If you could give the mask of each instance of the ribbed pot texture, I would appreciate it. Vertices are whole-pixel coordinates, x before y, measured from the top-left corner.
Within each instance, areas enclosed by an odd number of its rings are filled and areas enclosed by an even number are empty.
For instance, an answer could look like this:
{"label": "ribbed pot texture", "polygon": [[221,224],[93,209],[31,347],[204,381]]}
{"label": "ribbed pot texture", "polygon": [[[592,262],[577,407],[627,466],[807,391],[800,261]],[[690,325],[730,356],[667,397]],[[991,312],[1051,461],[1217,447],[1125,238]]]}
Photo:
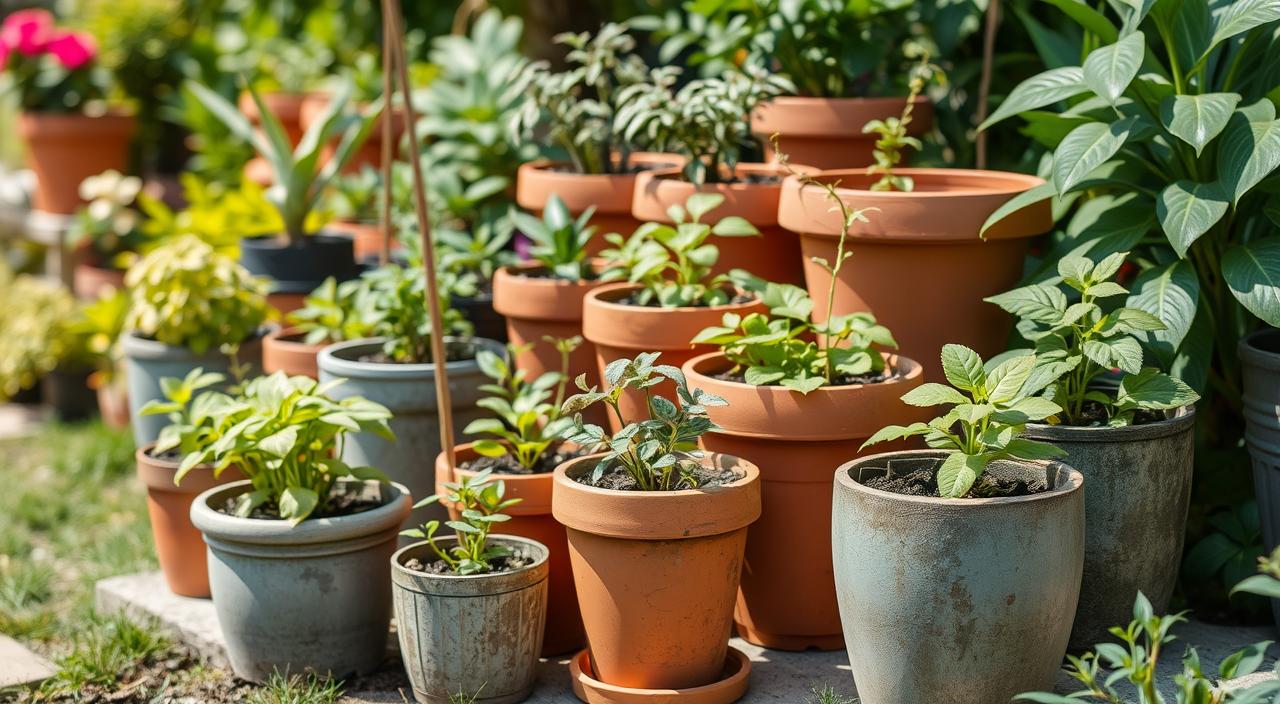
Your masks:
{"label": "ribbed pot texture", "polygon": [[[1238,352],[1243,368],[1243,407],[1246,424],[1245,438],[1252,462],[1256,499],[1266,550],[1270,553],[1280,542],[1280,329],[1266,328],[1243,338],[1239,343]],[[1280,628],[1280,600],[1272,599],[1274,621]]]}

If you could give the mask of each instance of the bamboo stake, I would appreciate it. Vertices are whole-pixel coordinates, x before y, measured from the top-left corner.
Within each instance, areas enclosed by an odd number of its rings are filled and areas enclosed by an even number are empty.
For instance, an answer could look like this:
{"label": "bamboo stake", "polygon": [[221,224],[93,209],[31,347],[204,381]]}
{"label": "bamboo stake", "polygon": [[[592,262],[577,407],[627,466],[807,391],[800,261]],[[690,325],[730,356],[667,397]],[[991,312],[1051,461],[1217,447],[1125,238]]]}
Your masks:
{"label": "bamboo stake", "polygon": [[[989,97],[993,70],[995,40],[1000,17],[1000,0],[989,0],[985,18],[983,49],[983,62],[980,81],[976,121],[979,125],[987,118]],[[987,155],[987,131],[979,131],[976,138],[976,169],[986,169]]]}
{"label": "bamboo stake", "polygon": [[380,266],[386,266],[390,259],[391,240],[395,232],[392,222],[392,196],[393,150],[392,145],[393,135],[392,126],[394,110],[394,97],[391,67],[392,63],[391,43],[388,39],[391,35],[392,27],[388,20],[389,14],[384,11],[382,24],[383,42],[383,92],[384,100],[381,156],[382,160],[383,192],[384,200],[381,214],[382,230],[382,242],[379,254]]}
{"label": "bamboo stake", "polygon": [[[455,466],[453,424],[450,391],[447,376],[447,358],[444,341],[444,333],[436,271],[436,260],[432,238],[430,234],[425,183],[415,128],[417,120],[411,97],[401,21],[401,10],[399,0],[381,0],[386,30],[384,34],[384,73],[390,76],[393,69],[399,81],[406,117],[409,158],[413,171],[413,186],[416,213],[422,242],[423,264],[426,276],[426,292],[432,329],[431,342],[441,445],[450,473]],[[384,216],[389,212],[389,208],[384,211]]]}

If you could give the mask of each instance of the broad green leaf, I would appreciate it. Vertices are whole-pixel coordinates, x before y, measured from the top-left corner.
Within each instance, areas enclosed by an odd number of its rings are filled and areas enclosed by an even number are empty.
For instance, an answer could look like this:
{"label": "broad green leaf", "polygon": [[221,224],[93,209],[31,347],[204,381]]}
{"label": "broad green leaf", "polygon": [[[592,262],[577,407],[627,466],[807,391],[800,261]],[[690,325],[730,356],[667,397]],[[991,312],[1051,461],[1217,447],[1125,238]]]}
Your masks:
{"label": "broad green leaf", "polygon": [[937,474],[937,482],[941,496],[945,498],[959,498],[965,496],[985,467],[986,463],[985,459],[979,455],[968,455],[957,452],[948,454],[939,468]]}
{"label": "broad green leaf", "polygon": [[1058,195],[1065,194],[1082,181],[1096,168],[1113,157],[1124,145],[1136,123],[1137,117],[1131,116],[1109,123],[1089,123],[1076,128],[1066,137],[1054,152],[1053,159],[1052,180]]}
{"label": "broad green leaf", "polygon": [[1280,0],[1230,0],[1214,20],[1214,29],[1210,48],[1229,38],[1264,24],[1280,19]]}
{"label": "broad green leaf", "polygon": [[1168,130],[1172,134],[1195,148],[1197,157],[1201,154],[1205,146],[1224,130],[1241,97],[1238,93],[1208,93],[1200,95],[1179,95],[1166,98],[1161,104],[1161,121]]}
{"label": "broad green leaf", "polygon": [[989,373],[987,383],[990,401],[997,404],[1010,403],[1017,399],[1023,387],[1036,363],[1036,358],[1032,355],[1023,355],[1006,360]]}
{"label": "broad green leaf", "polygon": [[1075,96],[1088,90],[1081,67],[1071,66],[1047,70],[1026,80],[1014,88],[1000,105],[979,128],[983,130],[1015,114],[1044,107]]}
{"label": "broad green leaf", "polygon": [[1056,285],[1034,284],[989,297],[983,300],[996,305],[1018,318],[1025,318],[1043,323],[1050,324],[1060,319],[1067,306],[1067,298]]}
{"label": "broad green leaf", "polygon": [[951,385],[963,391],[976,392],[985,392],[986,377],[981,359],[977,353],[970,348],[957,344],[945,344],[942,350],[940,357],[945,376]]}
{"label": "broad green leaf", "polygon": [[1266,651],[1273,641],[1261,641],[1231,654],[1220,663],[1218,674],[1224,680],[1233,679],[1253,673],[1260,667],[1266,658]]}
{"label": "broad green leaf", "polygon": [[259,441],[258,448],[263,452],[278,458],[284,457],[293,451],[297,443],[299,430],[299,426],[287,426],[281,430]]}
{"label": "broad green leaf", "polygon": [[1164,330],[1154,330],[1147,333],[1148,346],[1168,364],[1190,330],[1196,314],[1197,302],[1199,298],[1199,282],[1192,264],[1186,260],[1180,260],[1166,266],[1154,268],[1143,273],[1134,284],[1133,291],[1126,301],[1126,306],[1143,310],[1157,317],[1165,326]]}
{"label": "broad green leaf", "polygon": [[278,506],[281,518],[287,519],[296,524],[307,518],[317,506],[319,497],[315,491],[302,487],[286,487],[281,494]]}
{"label": "broad green leaf", "polygon": [[1225,214],[1229,206],[1228,200],[1216,183],[1203,184],[1182,180],[1169,185],[1162,191],[1156,204],[1156,213],[1168,241],[1180,257],[1185,257],[1192,244],[1218,222]]}
{"label": "broad green leaf", "polygon": [[908,392],[901,397],[902,401],[913,406],[926,407],[947,404],[961,404],[968,403],[969,399],[952,387],[937,383],[926,383]]}
{"label": "broad green leaf", "polygon": [[1233,294],[1245,308],[1269,325],[1280,325],[1280,236],[1271,236],[1245,244],[1233,246],[1221,257],[1222,276]]}
{"label": "broad green leaf", "polygon": [[1007,201],[993,212],[984,223],[980,231],[980,237],[984,238],[989,230],[1003,219],[1016,212],[1050,198],[1056,194],[1054,184],[1046,182],[1020,193]]}
{"label": "broad green leaf", "polygon": [[922,422],[917,422],[907,426],[889,425],[874,433],[871,438],[864,442],[860,449],[879,443],[893,441],[924,434],[931,430],[930,426]]}
{"label": "broad green leaf", "polygon": [[1143,355],[1142,348],[1135,338],[1126,336],[1099,340],[1089,340],[1084,343],[1082,350],[1086,357],[1106,369],[1118,368],[1131,374],[1136,374],[1142,369]]}
{"label": "broad green leaf", "polygon": [[1142,32],[1134,32],[1115,43],[1095,49],[1087,56],[1083,65],[1083,78],[1086,84],[1095,94],[1114,106],[1136,76],[1142,63],[1145,52],[1145,37]]}
{"label": "broad green leaf", "polygon": [[760,231],[753,225],[744,218],[737,216],[730,216],[721,220],[714,225],[711,230],[714,235],[725,237],[737,237],[756,236],[760,235]]}
{"label": "broad green leaf", "polygon": [[1118,403],[1134,405],[1141,408],[1157,410],[1178,408],[1196,402],[1199,397],[1187,384],[1152,367],[1147,367],[1122,379],[1116,397]]}
{"label": "broad green leaf", "polygon": [[[720,206],[725,201],[725,196],[717,193],[695,193],[688,198],[685,204],[690,220],[698,221],[705,215]],[[679,221],[682,218],[672,218]]]}
{"label": "broad green leaf", "polygon": [[1229,121],[1220,141],[1218,155],[1218,172],[1224,195],[1237,205],[1242,197],[1280,165],[1280,120],[1257,121],[1251,122],[1238,111]]}
{"label": "broad green leaf", "polygon": [[483,439],[477,441],[472,444],[472,448],[477,454],[487,457],[500,457],[505,456],[508,452],[507,447],[500,442],[492,439]]}
{"label": "broad green leaf", "polygon": [[1050,443],[1023,438],[1015,438],[1006,445],[1005,449],[1011,456],[1026,460],[1046,460],[1064,457],[1067,453],[1060,448]]}
{"label": "broad green leaf", "polygon": [[1238,592],[1254,594],[1274,599],[1280,599],[1280,581],[1269,575],[1258,574],[1250,577],[1235,585],[1231,591],[1232,595]]}
{"label": "broad green leaf", "polygon": [[1059,413],[1063,410],[1060,405],[1049,399],[1039,396],[1033,396],[1021,399],[996,413],[994,417],[1002,422],[1014,425],[1022,425],[1031,421],[1039,421]]}

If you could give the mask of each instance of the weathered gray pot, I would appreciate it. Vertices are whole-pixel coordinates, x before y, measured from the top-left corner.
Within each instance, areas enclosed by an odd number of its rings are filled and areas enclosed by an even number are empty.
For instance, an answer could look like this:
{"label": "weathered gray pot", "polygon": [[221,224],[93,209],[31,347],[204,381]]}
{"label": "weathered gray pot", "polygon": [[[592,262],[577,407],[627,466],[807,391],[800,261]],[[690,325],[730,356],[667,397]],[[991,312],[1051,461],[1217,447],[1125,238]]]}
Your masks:
{"label": "weathered gray pot", "polygon": [[1081,593],[1069,647],[1073,651],[1091,648],[1096,643],[1111,640],[1107,628],[1128,623],[1132,617],[1132,606],[1139,590],[1151,600],[1156,613],[1165,613],[1177,580],[1183,547],[1194,465],[1194,407],[1187,406],[1165,421],[1118,428],[1027,425],[1026,437],[1055,444],[1068,453],[1064,460],[1085,476],[1086,544]]}
{"label": "weathered gray pot", "polygon": [[340,678],[375,671],[385,657],[391,612],[390,561],[400,526],[412,507],[409,493],[404,486],[367,484],[367,490],[382,494],[383,506],[366,512],[332,518],[309,519],[293,527],[287,521],[238,518],[213,509],[252,487],[247,480],[210,489],[194,499],[190,517],[207,542],[211,594],[234,672],[242,678],[264,682],[274,671],[295,673],[308,669]]}
{"label": "weathered gray pot", "polygon": [[[360,396],[385,406],[394,414],[389,424],[397,439],[389,441],[372,433],[350,433],[345,438],[340,457],[350,465],[375,467],[385,472],[393,481],[403,483],[417,499],[434,494],[434,460],[441,450],[433,364],[388,364],[361,362],[360,357],[380,352],[381,340],[370,339],[345,342],[325,347],[318,356],[319,381],[324,382],[339,378],[348,379],[329,393],[335,399]],[[461,439],[463,428],[473,420],[488,416],[489,412],[476,407],[475,402],[484,395],[477,388],[490,381],[480,370],[474,358],[447,363],[455,436]],[[405,527],[415,526],[432,519],[447,520],[444,507],[436,505],[414,510]],[[446,337],[447,345],[472,344],[505,356],[504,346],[494,341],[478,337],[465,341]]]}
{"label": "weathered gray pot", "polygon": [[[1243,338],[1239,343],[1238,351],[1243,371],[1243,413],[1246,421],[1245,438],[1252,462],[1257,506],[1266,549],[1268,553],[1280,545],[1280,329],[1266,328]],[[1274,621],[1280,628],[1280,600],[1272,599]]]}
{"label": "weathered gray pot", "polygon": [[[447,704],[460,692],[483,704],[513,704],[528,697],[534,685],[545,623],[547,599],[548,549],[539,542],[510,535],[493,535],[494,542],[526,550],[536,561],[530,566],[506,573],[464,576],[426,574],[404,568],[404,563],[415,557],[427,563],[436,558],[427,543],[415,543],[398,550],[391,560],[394,601],[401,655],[417,701],[426,704]],[[457,541],[452,536],[437,540],[444,550]]]}
{"label": "weathered gray pot", "polygon": [[986,499],[947,499],[901,495],[868,488],[859,482],[884,473],[890,462],[895,470],[934,469],[946,453],[936,449],[875,454],[843,464],[836,472],[833,505],[833,557],[839,607],[854,680],[862,704],[917,704],[945,699],[948,704],[1007,704],[1018,692],[1052,690],[1065,653],[1079,593],[1084,547],[1084,498],[1081,473],[1061,463],[995,462],[987,472],[1049,480],[1052,490],[1030,496]]}
{"label": "weathered gray pot", "polygon": [[[140,416],[139,410],[150,401],[164,399],[159,380],[168,377],[183,378],[193,369],[200,367],[206,371],[230,375],[231,358],[214,347],[200,355],[185,347],[178,347],[143,338],[131,333],[125,333],[120,338],[120,347],[125,360],[130,418],[136,445],[140,447],[156,440],[161,430],[171,422],[165,415]],[[261,337],[256,337],[240,345],[236,358],[239,365],[248,365],[250,379],[261,371]]]}

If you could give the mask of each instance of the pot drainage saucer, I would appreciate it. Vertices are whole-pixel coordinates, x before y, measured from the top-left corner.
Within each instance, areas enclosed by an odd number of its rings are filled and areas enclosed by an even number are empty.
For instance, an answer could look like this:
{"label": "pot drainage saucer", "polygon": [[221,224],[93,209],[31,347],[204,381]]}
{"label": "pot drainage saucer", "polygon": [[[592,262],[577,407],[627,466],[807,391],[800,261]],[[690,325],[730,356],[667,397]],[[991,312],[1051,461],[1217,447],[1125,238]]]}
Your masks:
{"label": "pot drainage saucer", "polygon": [[589,704],[730,704],[741,698],[747,691],[751,663],[746,654],[731,646],[727,654],[722,679],[712,684],[686,689],[644,689],[620,687],[598,681],[592,672],[589,654],[585,649],[573,657],[570,663],[570,671],[574,693],[580,700]]}

